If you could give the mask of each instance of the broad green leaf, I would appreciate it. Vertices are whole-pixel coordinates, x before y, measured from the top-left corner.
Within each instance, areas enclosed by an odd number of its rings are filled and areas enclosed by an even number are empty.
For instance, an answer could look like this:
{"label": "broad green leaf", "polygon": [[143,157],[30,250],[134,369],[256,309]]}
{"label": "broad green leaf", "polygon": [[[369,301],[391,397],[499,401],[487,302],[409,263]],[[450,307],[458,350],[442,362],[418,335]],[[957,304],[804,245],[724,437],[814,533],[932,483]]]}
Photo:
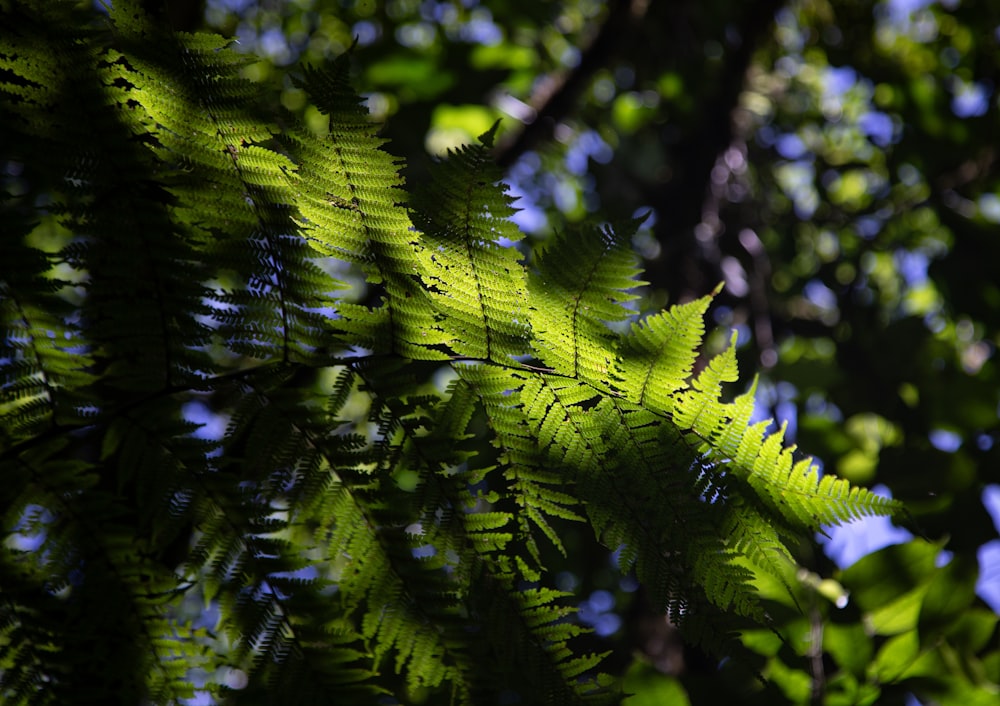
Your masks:
{"label": "broad green leaf", "polygon": [[870,611],[892,602],[921,583],[929,580],[936,570],[935,561],[942,547],[922,540],[915,540],[908,543],[890,546],[868,555],[843,571],[840,577],[842,583],[850,589],[852,598],[863,610]]}
{"label": "broad green leaf", "polygon": [[891,683],[899,679],[913,664],[919,653],[919,641],[916,630],[908,632],[892,637],[881,647],[869,669],[869,674],[880,682]]}
{"label": "broad green leaf", "polygon": [[867,622],[873,631],[882,635],[893,635],[908,631],[916,628],[923,600],[928,590],[928,584],[922,584],[917,588],[904,594],[898,598],[877,608],[866,615]]}
{"label": "broad green leaf", "polygon": [[975,600],[975,589],[978,572],[977,566],[972,560],[956,556],[945,566],[940,569],[930,582],[919,615],[919,628],[922,641],[926,642],[939,632],[948,629]]}
{"label": "broad green leaf", "polygon": [[839,665],[852,674],[859,677],[863,676],[873,654],[873,647],[871,638],[867,635],[862,624],[858,623],[843,624],[835,622],[826,622],[823,629],[823,647],[836,661]]}
{"label": "broad green leaf", "polygon": [[622,701],[623,706],[690,706],[689,696],[678,678],[663,673],[642,661],[636,660],[626,672],[623,684],[623,691],[627,694],[632,694]]}

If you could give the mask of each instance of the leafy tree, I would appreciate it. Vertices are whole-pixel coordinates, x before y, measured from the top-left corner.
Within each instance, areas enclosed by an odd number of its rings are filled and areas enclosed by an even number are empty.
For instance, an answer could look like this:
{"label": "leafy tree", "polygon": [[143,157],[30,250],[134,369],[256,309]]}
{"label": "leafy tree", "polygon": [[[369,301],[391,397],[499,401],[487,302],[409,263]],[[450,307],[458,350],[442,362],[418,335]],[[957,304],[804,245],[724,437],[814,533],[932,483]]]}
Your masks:
{"label": "leafy tree", "polygon": [[[997,536],[983,505],[996,483],[998,292],[990,232],[1000,218],[995,159],[997,52],[991,6],[896,2],[438,2],[334,3],[118,2],[106,13],[79,2],[0,2],[2,171],[0,459],[5,540],[0,560],[0,688],[11,703],[116,702],[578,703],[687,703],[994,703],[1000,682],[997,619],[983,544]],[[881,483],[906,504],[912,537],[848,566],[832,524],[901,507],[859,487]],[[794,436],[823,460],[824,473],[782,444]],[[748,387],[735,386],[737,360],[763,375]],[[809,540],[816,529],[835,534],[827,549],[841,569]],[[764,406],[790,423],[768,428]],[[522,197],[517,215],[502,180]]]}

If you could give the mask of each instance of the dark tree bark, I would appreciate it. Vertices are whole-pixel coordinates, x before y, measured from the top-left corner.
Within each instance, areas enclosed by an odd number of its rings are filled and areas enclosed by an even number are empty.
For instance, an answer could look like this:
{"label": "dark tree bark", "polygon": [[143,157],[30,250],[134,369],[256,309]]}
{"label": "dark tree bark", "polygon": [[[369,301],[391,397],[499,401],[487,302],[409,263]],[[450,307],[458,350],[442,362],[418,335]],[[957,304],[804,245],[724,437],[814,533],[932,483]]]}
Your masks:
{"label": "dark tree bark", "polygon": [[[730,23],[719,23],[719,29],[733,37],[726,47],[725,36],[700,38],[702,43],[713,39],[725,48],[722,69],[715,90],[704,90],[698,96],[698,102],[688,113],[699,117],[690,131],[675,140],[668,159],[674,167],[670,180],[660,185],[652,185],[647,197],[661,216],[655,227],[655,235],[662,248],[660,257],[646,264],[645,278],[655,286],[668,289],[674,296],[687,297],[699,295],[713,288],[722,278],[715,246],[699,240],[695,232],[706,216],[706,200],[711,198],[711,173],[720,157],[734,141],[733,111],[737,108],[753,53],[770,33],[776,12],[784,4],[779,0],[758,0],[752,3],[732,5],[744,11]],[[721,224],[705,223],[708,230],[716,230],[704,240],[713,241],[721,235]]]}

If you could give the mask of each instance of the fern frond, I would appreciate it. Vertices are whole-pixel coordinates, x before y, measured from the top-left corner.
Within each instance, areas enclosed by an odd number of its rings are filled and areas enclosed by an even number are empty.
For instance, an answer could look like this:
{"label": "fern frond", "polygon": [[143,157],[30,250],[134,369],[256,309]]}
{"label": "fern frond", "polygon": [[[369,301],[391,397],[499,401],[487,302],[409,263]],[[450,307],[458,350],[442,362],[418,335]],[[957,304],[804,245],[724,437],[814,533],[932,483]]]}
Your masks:
{"label": "fern frond", "polygon": [[[35,436],[54,425],[71,425],[84,423],[87,404],[93,400],[86,390],[96,379],[88,370],[93,363],[89,345],[72,317],[72,311],[63,292],[53,291],[61,283],[50,279],[48,259],[32,248],[16,253],[17,248],[0,246],[0,259],[13,265],[8,279],[0,282],[0,398],[0,449],[6,448],[21,440]],[[36,270],[20,257],[20,253],[43,265]],[[25,277],[35,281],[26,284]]]}
{"label": "fern frond", "polygon": [[458,356],[508,362],[510,358],[528,353],[529,315],[524,303],[525,275],[515,243],[523,237],[509,218],[514,212],[505,189],[494,185],[502,177],[489,152],[498,123],[480,138],[480,144],[463,146],[434,166],[429,186],[415,196],[412,206],[414,224],[423,231],[421,241],[422,282],[437,313],[449,347]]}
{"label": "fern frond", "polygon": [[784,447],[782,430],[766,435],[771,420],[750,424],[754,401],[755,381],[749,392],[728,403],[722,401],[723,386],[738,379],[735,331],[727,349],[715,358],[691,381],[690,376],[698,347],[704,334],[703,318],[712,297],[704,297],[636,324],[624,341],[622,349],[623,390],[629,399],[669,416],[681,430],[695,432],[693,444],[717,464],[720,472],[729,471],[748,484],[773,515],[773,521],[783,524],[792,523],[800,529],[817,529],[819,525],[843,522],[868,514],[891,514],[899,508],[898,504],[860,488],[852,488],[847,481],[827,477],[821,482],[810,458],[793,462],[794,447]]}
{"label": "fern frond", "polygon": [[370,652],[363,647],[361,635],[329,599],[332,578],[314,570],[316,557],[302,550],[302,528],[310,524],[309,518],[292,509],[303,490],[327,487],[331,461],[350,454],[355,442],[348,437],[321,450],[312,434],[326,421],[324,409],[295,407],[299,388],[312,382],[294,375],[294,369],[282,366],[226,383],[219,391],[224,395],[234,395],[239,400],[222,443],[236,467],[224,466],[197,479],[197,502],[193,511],[198,538],[187,559],[187,570],[202,577],[208,599],[219,601],[222,626],[244,660],[243,666],[251,674],[251,691],[271,682],[285,684],[293,677],[308,679],[310,686],[302,691],[304,702],[319,703],[333,693],[349,698],[375,693],[369,681],[373,672]]}
{"label": "fern frond", "polygon": [[[254,395],[257,402],[234,415],[229,436],[233,444],[244,445],[254,457],[270,453],[261,468],[279,468],[304,454],[303,449],[273,443],[273,439],[296,439],[290,446],[305,444],[324,459],[311,472],[319,477],[295,482],[311,489],[285,530],[277,525],[268,530],[276,539],[289,531],[307,546],[319,542],[325,567],[320,577],[337,588],[327,605],[343,622],[372,645],[371,658],[376,666],[389,658],[413,686],[436,687],[446,680],[465,694],[464,675],[475,673],[470,659],[466,657],[472,638],[460,616],[458,594],[461,589],[446,572],[444,551],[421,557],[419,550],[439,544],[435,513],[425,507],[436,507],[419,488],[434,481],[437,465],[455,457],[453,446],[418,431],[434,424],[428,415],[436,401],[424,394],[401,404],[392,395],[384,400],[379,396],[382,384],[397,393],[419,380],[408,368],[390,359],[385,366],[359,364],[359,370],[341,372],[335,384],[335,397],[346,401],[356,381],[364,381],[357,394],[370,397],[369,419],[379,426],[377,442],[360,447],[349,434],[328,436],[326,410],[304,410],[285,406],[287,373],[273,378]],[[288,580],[270,570],[265,590],[253,591],[245,601],[228,608],[237,618],[239,634],[252,636],[259,671],[276,660],[283,664],[291,654],[309,656],[300,639],[284,639],[279,614],[267,598],[271,593],[293,595]],[[247,552],[241,546],[217,549],[219,586],[246,572]],[[417,493],[392,479],[398,473],[420,473]],[[259,434],[271,439],[256,449],[250,446]],[[267,555],[287,555],[276,545]],[[342,405],[336,402],[328,411],[336,412]],[[251,533],[260,539],[264,529]],[[218,534],[206,529],[206,537]]]}
{"label": "fern frond", "polygon": [[528,283],[528,294],[532,309],[533,351],[545,364],[562,373],[607,386],[619,377],[616,367],[617,337],[608,329],[608,323],[620,323],[633,313],[623,306],[638,297],[630,291],[643,284],[635,278],[639,273],[630,240],[639,224],[639,220],[604,228],[586,227],[578,234],[557,237],[539,253]]}
{"label": "fern frond", "polygon": [[[570,470],[577,454],[586,452],[586,441],[575,436],[572,426],[564,424],[566,410],[556,402],[554,389],[544,381],[517,371],[489,365],[460,365],[456,369],[462,380],[472,388],[483,406],[501,454],[499,460],[509,500],[521,510],[516,514],[519,539],[528,550],[531,561],[536,565],[540,561],[535,529],[539,531],[561,552],[565,552],[561,541],[549,522],[550,516],[572,521],[582,519],[576,508],[579,502],[571,491],[576,479]],[[552,383],[558,388],[572,387],[578,393],[582,388],[572,381],[556,380]],[[571,442],[565,449],[559,445],[564,439]]]}
{"label": "fern frond", "polygon": [[[488,610],[487,622],[495,632],[493,637],[496,653],[491,656],[502,665],[505,673],[519,675],[516,683],[508,684],[507,690],[512,691],[520,698],[529,695],[544,703],[608,705],[619,702],[621,695],[595,677],[585,678],[581,676],[595,668],[605,655],[574,655],[566,642],[582,632],[578,625],[567,620],[573,609],[555,602],[566,595],[562,592],[540,587],[504,593]],[[504,620],[502,609],[506,601],[511,601],[517,606],[520,619],[516,621]]]}
{"label": "fern frond", "polygon": [[672,412],[675,393],[686,388],[705,333],[704,318],[713,297],[707,296],[688,303],[674,306],[663,312],[649,316],[634,324],[622,341],[620,386],[631,401],[665,413]]}
{"label": "fern frond", "polygon": [[[414,573],[404,556],[396,555],[392,570],[404,577],[407,595],[426,586],[432,589],[415,601],[423,620],[411,625],[411,635],[420,635],[424,629],[422,621],[432,620],[448,647],[437,659],[445,658],[455,666],[450,671],[461,699],[476,703],[510,689],[510,682],[501,675],[527,674],[534,687],[558,694],[557,702],[573,703],[590,699],[610,701],[608,688],[576,677],[596,664],[596,658],[577,658],[565,643],[579,632],[578,626],[563,624],[570,608],[552,603],[559,597],[549,591],[524,615],[522,580],[537,580],[535,549],[516,525],[504,492],[491,491],[492,509],[481,509],[467,497],[468,480],[455,465],[472,459],[454,446],[454,439],[464,437],[473,412],[471,403],[481,395],[475,380],[464,375],[448,388],[453,397],[433,408],[442,411],[420,421],[421,435],[408,430],[406,422],[400,427],[401,439],[408,439],[401,453],[392,454],[394,461],[409,469],[439,470],[424,474],[410,496],[419,502],[414,509],[419,519],[418,551],[434,547],[433,556],[422,560],[420,574]],[[405,495],[373,510],[382,527],[408,504]],[[397,642],[400,659],[411,661],[426,648],[405,648]],[[369,389],[401,389],[398,382],[383,379],[378,385],[369,380]],[[475,478],[489,481],[492,467],[476,471]],[[483,671],[482,662],[502,660],[495,670]],[[433,586],[446,575],[446,585]],[[393,626],[403,614],[393,614]],[[440,567],[444,574],[427,573]],[[401,517],[389,526],[407,521]],[[493,366],[460,366],[472,369]],[[539,694],[531,688],[524,694]],[[484,596],[493,597],[485,605]]]}
{"label": "fern frond", "polygon": [[702,440],[700,449],[723,468],[746,482],[779,520],[793,523],[800,529],[817,530],[820,525],[839,523],[870,514],[892,514],[900,508],[899,504],[861,488],[854,488],[844,479],[824,478],[822,484],[811,458],[793,461],[794,447],[784,447],[784,427],[770,434],[764,432],[770,421],[748,424],[752,406],[752,395],[745,395],[730,404],[720,401],[722,384],[737,380],[734,332],[729,349],[714,358],[692,383],[691,388],[678,393],[674,400],[674,419],[680,428],[691,430]]}
{"label": "fern frond", "polygon": [[238,75],[247,58],[231,50],[221,38],[195,35],[168,37],[145,25],[142,37],[152,33],[156,39],[144,42],[122,30],[122,47],[128,55],[110,54],[108,63],[121,111],[126,109],[134,130],[144,137],[164,174],[169,196],[162,199],[182,206],[169,209],[169,229],[180,235],[173,240],[197,248],[198,256],[176,257],[175,270],[200,288],[198,320],[204,332],[198,344],[205,345],[216,332],[234,353],[265,359],[314,360],[330,340],[322,308],[329,305],[331,293],[345,287],[313,263],[319,254],[299,236],[295,215],[296,194],[288,180],[296,165],[273,148],[273,130],[255,116],[255,92],[251,83]]}
{"label": "fern frond", "polygon": [[[117,680],[115,691],[138,699],[145,694],[155,694],[163,701],[192,697],[193,689],[188,679],[189,670],[207,664],[200,649],[204,636],[184,621],[169,616],[165,607],[184,592],[183,584],[162,559],[163,548],[170,538],[151,533],[146,526],[137,532],[133,507],[101,485],[101,477],[111,471],[80,460],[81,445],[52,444],[44,450],[29,449],[3,463],[4,475],[20,492],[7,507],[5,526],[21,526],[25,542],[37,536],[42,544],[30,552],[5,545],[1,564],[18,564],[17,578],[4,585],[8,608],[12,608],[15,622],[8,638],[27,642],[13,642],[15,660],[4,660],[4,681],[43,684],[57,701],[84,697],[88,689],[80,690],[87,673],[93,695],[110,693],[111,682]],[[26,631],[23,624],[25,606],[43,606],[60,621],[47,625],[44,619]],[[62,646],[58,650],[32,654],[31,644]],[[40,636],[30,632],[41,628],[51,633],[46,641],[34,643]],[[118,664],[124,669],[116,675],[106,664]],[[23,694],[24,703],[34,702],[29,694]]]}
{"label": "fern frond", "polygon": [[[84,331],[77,307],[79,302],[78,279],[63,266],[57,252],[73,236],[61,227],[62,195],[72,193],[78,183],[77,141],[86,131],[72,125],[67,109],[58,109],[64,84],[85,77],[94,60],[89,31],[82,30],[75,36],[65,30],[65,15],[73,16],[68,8],[60,8],[45,17],[22,18],[20,32],[0,32],[0,129],[5,136],[3,157],[13,170],[23,172],[18,176],[0,175],[0,216],[4,235],[0,242],[0,432],[0,451],[56,425],[82,424],[94,401],[86,389],[96,380],[92,370],[94,346]],[[49,188],[54,200],[43,212],[36,205],[35,196]],[[91,96],[82,103],[88,108],[95,108]],[[61,49],[53,52],[49,42]]]}
{"label": "fern frond", "polygon": [[301,84],[321,111],[329,116],[329,138],[321,141],[302,128],[291,134],[290,147],[301,163],[295,177],[302,224],[311,243],[321,252],[361,266],[369,283],[382,285],[385,294],[381,307],[375,309],[342,303],[338,308],[341,319],[331,322],[335,330],[342,331],[353,346],[356,342],[377,352],[392,351],[413,359],[444,358],[432,348],[442,340],[434,318],[426,304],[426,295],[419,283],[420,268],[416,265],[417,235],[400,203],[405,200],[397,160],[381,149],[385,142],[377,133],[361,100],[348,81],[348,63],[345,55],[323,70],[306,69]]}

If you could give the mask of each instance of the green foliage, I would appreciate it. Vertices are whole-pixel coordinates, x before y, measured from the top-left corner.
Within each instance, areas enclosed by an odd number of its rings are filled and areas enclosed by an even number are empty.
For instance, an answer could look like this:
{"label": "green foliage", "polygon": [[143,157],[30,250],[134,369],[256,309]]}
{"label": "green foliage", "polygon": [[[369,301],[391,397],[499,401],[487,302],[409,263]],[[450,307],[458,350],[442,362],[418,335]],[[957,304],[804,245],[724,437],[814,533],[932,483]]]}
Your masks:
{"label": "green foliage", "polygon": [[[0,280],[3,551],[0,555],[0,692],[8,703],[176,702],[204,689],[219,701],[305,703],[445,700],[461,703],[618,703],[619,687],[584,646],[569,595],[555,588],[549,555],[567,551],[559,527],[581,522],[646,588],[656,608],[709,648],[733,651],[740,628],[773,623],[761,585],[778,584],[794,602],[801,591],[791,548],[820,526],[899,510],[897,504],[818,471],[761,422],[751,424],[754,388],[728,402],[723,385],[737,381],[735,345],[708,361],[702,351],[709,296],[630,323],[639,267],[629,243],[639,222],[580,228],[536,249],[523,243],[488,148],[495,130],[451,154],[411,196],[348,80],[346,59],[302,72],[298,84],[329,121],[320,136],[288,114],[260,111],[258,89],[240,74],[249,61],[213,34],[172,34],[141,14],[138,3],[116,2],[107,18],[63,3],[3,4],[0,52],[0,119],[6,162],[21,171],[4,182]],[[955,607],[931,579],[918,625],[943,631]],[[362,276],[373,289],[359,296],[345,282]]]}

